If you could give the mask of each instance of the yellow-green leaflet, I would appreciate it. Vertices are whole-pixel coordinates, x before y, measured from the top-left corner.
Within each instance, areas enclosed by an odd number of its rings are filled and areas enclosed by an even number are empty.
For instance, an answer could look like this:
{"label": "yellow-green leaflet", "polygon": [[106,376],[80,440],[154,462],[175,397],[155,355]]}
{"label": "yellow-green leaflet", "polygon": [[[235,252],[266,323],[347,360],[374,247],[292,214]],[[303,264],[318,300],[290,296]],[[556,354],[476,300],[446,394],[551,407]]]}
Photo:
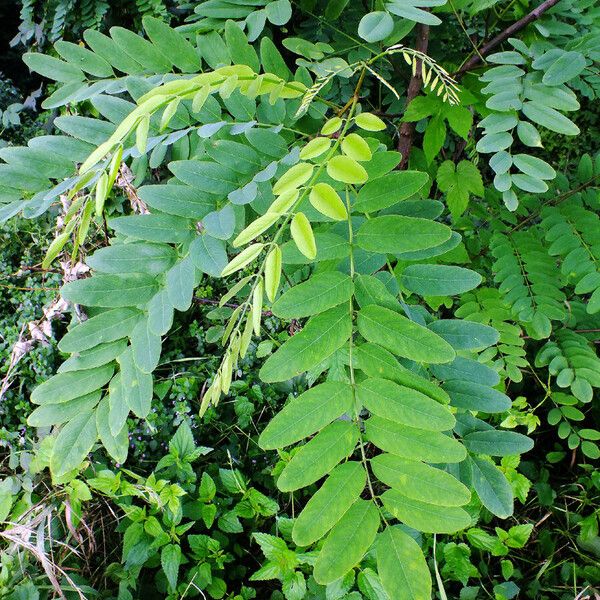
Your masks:
{"label": "yellow-green leaflet", "polygon": [[85,240],[91,222],[92,214],[94,210],[94,204],[89,200],[84,206],[83,210],[82,210],[79,228],[77,234],[77,240],[79,244],[82,244]]}
{"label": "yellow-green leaflet", "polygon": [[430,600],[432,596],[432,583],[430,571],[420,546],[413,538],[396,525],[387,527],[384,532],[379,535],[376,546],[377,570],[383,586],[391,599],[398,600]]}
{"label": "yellow-green leaflet", "polygon": [[195,113],[199,112],[205,103],[210,93],[211,88],[208,85],[201,88],[194,96],[192,102],[192,111]]}
{"label": "yellow-green leaflet", "polygon": [[276,195],[280,195],[288,191],[296,189],[305,183],[312,175],[314,167],[313,165],[305,162],[300,162],[292,167],[282,175],[273,187],[273,193]]}
{"label": "yellow-green leaflet", "polygon": [[248,247],[230,261],[223,270],[221,274],[223,277],[231,274],[243,268],[255,259],[259,255],[265,244],[256,243]]}
{"label": "yellow-green leaflet", "polygon": [[358,328],[360,332],[368,341],[377,343],[398,356],[412,360],[430,363],[444,363],[452,361],[456,355],[454,349],[442,338],[425,327],[389,309],[372,304],[361,310],[358,317]]}
{"label": "yellow-green leaflet", "polygon": [[368,161],[372,158],[372,154],[368,144],[363,137],[355,133],[351,133],[344,137],[341,143],[341,147],[344,154],[357,161]]}
{"label": "yellow-green leaflet", "polygon": [[274,354],[269,357],[260,370],[260,376],[263,381],[270,382],[286,381],[310,369],[331,355],[347,341],[352,331],[352,324],[347,305],[343,304],[312,317],[300,332],[288,339]]}
{"label": "yellow-green leaflet", "polygon": [[136,128],[136,147],[141,154],[145,154],[146,150],[148,135],[149,130],[150,120],[149,116],[145,115],[141,119],[139,123]]}
{"label": "yellow-green leaflet", "polygon": [[260,328],[262,312],[263,299],[264,283],[262,278],[260,278],[256,285],[253,293],[252,306],[252,321],[253,329],[256,336],[260,335]]}
{"label": "yellow-green leaflet", "polygon": [[123,148],[122,144],[119,144],[111,159],[108,170],[108,183],[107,190],[110,191],[115,181],[119,171],[121,164],[122,157],[123,153]]}
{"label": "yellow-green leaflet", "polygon": [[346,220],[348,215],[344,204],[336,191],[328,183],[317,183],[310,192],[309,199],[314,208],[323,214],[335,220]]}
{"label": "yellow-green leaflet", "polygon": [[366,484],[366,472],[360,462],[349,461],[338,466],[334,469],[318,491],[312,496],[296,520],[292,532],[293,541],[299,546],[307,546],[319,540],[334,526],[361,494]]}
{"label": "yellow-green leaflet", "polygon": [[416,390],[405,387],[388,380],[379,378],[370,378],[357,385],[357,397],[371,413],[401,424],[433,431],[447,431],[453,428],[456,422],[455,418],[448,408]]}
{"label": "yellow-green leaflet", "polygon": [[353,396],[351,386],[340,382],[325,382],[310,389],[290,401],[270,422],[262,433],[259,439],[259,445],[264,449],[273,449],[282,448],[308,437],[346,412],[351,411]]}
{"label": "yellow-green leaflet", "polygon": [[454,438],[439,432],[435,432],[403,425],[377,416],[371,416],[365,423],[366,438],[382,450],[408,459],[434,463],[448,463],[461,462],[467,455],[465,447]]}
{"label": "yellow-green leaflet", "polygon": [[258,218],[251,223],[236,237],[232,243],[233,247],[238,247],[247,243],[261,234],[274,224],[279,219],[281,215],[275,212],[270,212]]}
{"label": "yellow-green leaflet", "polygon": [[386,127],[385,122],[375,115],[365,112],[366,113],[361,113],[355,117],[355,121],[356,125],[362,129],[369,131],[383,131]]}
{"label": "yellow-green leaflet", "polygon": [[265,267],[265,290],[269,301],[273,302],[278,290],[281,276],[282,264],[282,254],[279,246],[275,246],[270,252],[267,257]]}
{"label": "yellow-green leaflet", "polygon": [[330,148],[333,139],[326,137],[318,137],[309,141],[304,147],[301,151],[299,156],[302,160],[306,160],[311,159],[317,157],[321,155]]}
{"label": "yellow-green leaflet", "polygon": [[327,163],[327,171],[328,175],[337,181],[349,184],[361,184],[367,181],[368,177],[366,170],[355,160],[348,156],[339,155],[331,158]]}
{"label": "yellow-green leaflet", "polygon": [[339,130],[343,123],[342,119],[338,117],[334,117],[325,122],[321,130],[322,135],[330,135],[334,133]]}
{"label": "yellow-green leaflet", "polygon": [[283,193],[274,200],[268,210],[269,213],[275,213],[282,214],[287,212],[295,203],[299,196],[299,190],[295,189]]}
{"label": "yellow-green leaflet", "polygon": [[[413,499],[442,506],[461,506],[467,504],[471,498],[471,494],[467,487],[447,471],[430,466],[419,461],[410,460],[391,454],[383,453],[371,458],[371,467],[376,477],[383,483],[402,492],[406,496]],[[423,485],[423,481],[427,481],[427,485]]]}
{"label": "yellow-green leaflet", "polygon": [[162,115],[159,130],[164,131],[169,124],[172,118],[175,114],[180,103],[180,99],[176,98],[169,103],[165,108]]}
{"label": "yellow-green leaflet", "polygon": [[108,190],[109,177],[104,171],[100,176],[97,183],[96,187],[95,200],[95,208],[97,216],[100,216],[102,213]]}
{"label": "yellow-green leaflet", "polygon": [[355,424],[348,421],[337,420],[323,428],[320,432],[299,450],[283,470],[277,481],[277,487],[284,492],[293,491],[310,485],[328,473],[340,462],[352,453],[358,440],[359,432]]}
{"label": "yellow-green leaflet", "polygon": [[273,304],[272,310],[275,315],[284,318],[299,318],[319,313],[347,301],[351,298],[354,288],[352,278],[344,273],[334,271],[314,275],[308,280],[289,289]]}
{"label": "yellow-green leaflet", "polygon": [[467,527],[472,523],[471,518],[467,512],[461,508],[448,506],[439,506],[412,499],[405,496],[397,490],[392,489],[385,492],[381,497],[385,507],[398,519],[410,527],[428,533],[453,533]]}
{"label": "yellow-green leaflet", "polygon": [[314,579],[322,585],[329,584],[340,578],[360,562],[375,539],[380,522],[379,511],[372,501],[358,499],[331,531],[320,552],[314,568]]}
{"label": "yellow-green leaflet", "polygon": [[42,263],[42,268],[48,268],[52,262],[58,255],[62,250],[67,242],[69,241],[71,232],[64,232],[56,237],[49,245]]}
{"label": "yellow-green leaflet", "polygon": [[298,212],[292,220],[290,228],[291,234],[293,239],[301,253],[309,259],[315,259],[317,251],[315,239],[310,222],[302,212]]}
{"label": "yellow-green leaflet", "polygon": [[91,450],[98,437],[96,426],[96,416],[94,410],[78,414],[60,430],[53,447],[50,463],[53,474],[59,476],[79,467]]}

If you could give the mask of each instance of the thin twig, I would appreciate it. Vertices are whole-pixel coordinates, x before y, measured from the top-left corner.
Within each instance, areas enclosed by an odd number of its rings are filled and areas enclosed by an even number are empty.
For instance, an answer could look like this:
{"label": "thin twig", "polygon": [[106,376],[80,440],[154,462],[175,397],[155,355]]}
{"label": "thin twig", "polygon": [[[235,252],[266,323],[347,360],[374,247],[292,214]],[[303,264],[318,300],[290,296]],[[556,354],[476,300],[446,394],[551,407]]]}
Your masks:
{"label": "thin twig", "polygon": [[497,35],[491,40],[478,49],[478,53],[471,56],[457,71],[453,77],[459,77],[466,72],[470,71],[481,63],[483,58],[504,41],[513,36],[518,32],[534,21],[538,19],[548,10],[559,2],[559,0],[546,0],[522,18],[515,22]]}

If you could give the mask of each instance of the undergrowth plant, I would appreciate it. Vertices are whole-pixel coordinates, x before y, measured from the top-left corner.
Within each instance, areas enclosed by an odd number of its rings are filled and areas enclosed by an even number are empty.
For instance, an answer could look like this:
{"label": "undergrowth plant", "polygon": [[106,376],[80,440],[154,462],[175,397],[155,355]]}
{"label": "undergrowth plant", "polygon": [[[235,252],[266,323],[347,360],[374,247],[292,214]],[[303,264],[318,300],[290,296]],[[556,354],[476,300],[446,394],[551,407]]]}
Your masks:
{"label": "undergrowth plant", "polygon": [[[540,410],[583,461],[599,458],[597,429],[583,425],[600,381],[594,344],[600,300],[598,217],[598,158],[582,155],[575,175],[560,175],[540,151],[546,130],[569,137],[580,131],[564,113],[578,110],[577,90],[593,96],[597,32],[583,19],[581,39],[554,40],[550,23],[546,39],[507,39],[507,49],[486,55],[486,67],[478,78],[469,72],[485,58],[479,53],[447,68],[427,53],[428,28],[443,22],[430,9],[451,10],[465,28],[453,2],[386,2],[359,18],[356,48],[286,37],[284,55],[263,31],[266,21],[282,27],[292,15],[288,1],[231,4],[212,0],[195,7],[203,25],[172,28],[154,15],[143,17],[144,36],[116,25],[108,35],[88,28],[81,43],[57,41],[54,55],[27,53],[23,59],[32,70],[56,82],[43,107],[61,111],[54,124],[63,133],[32,138],[27,147],[0,148],[0,216],[57,214],[57,228],[42,265],[85,261],[92,275],[65,280],[60,296],[75,307],[71,324],[57,347],[68,356],[56,373],[31,393],[30,427],[53,428],[43,443],[54,485],[70,485],[99,443],[117,464],[128,461],[131,419],[147,420],[157,396],[154,376],[177,312],[190,311],[197,287],[223,277],[228,290],[217,303],[230,309],[219,333],[222,357],[197,400],[199,416],[220,411],[220,401],[244,375],[241,362],[252,350],[266,357],[258,375],[264,384],[303,383],[306,391],[291,397],[253,441],[270,457],[277,451],[276,486],[283,497],[292,497],[291,518],[282,538],[266,531],[253,534],[267,559],[252,581],[280,580],[286,599],[302,599],[315,585],[335,599],[352,589],[355,569],[362,564],[378,599],[431,598],[433,586],[424,534],[439,535],[461,532],[476,540],[478,520],[513,515],[515,496],[525,504],[530,484],[517,469],[520,455],[533,449],[532,439],[511,429],[537,430]],[[135,547],[135,569],[119,574],[123,587],[135,587],[136,569],[160,554],[164,590],[176,594],[186,524],[174,518],[185,490],[151,478],[150,509],[126,509],[135,544],[124,542],[125,568]],[[190,430],[183,429],[158,468],[178,468],[180,477],[196,478],[190,465],[197,456]],[[529,523],[497,529],[499,546],[522,548],[532,531]],[[105,470],[87,483],[120,504],[119,475]],[[270,498],[260,503],[244,482],[241,502],[257,503],[268,517],[280,509]],[[218,553],[208,538],[189,536],[189,553]],[[347,1],[326,8],[325,18],[357,14]],[[539,405],[518,398],[524,381],[538,387]],[[458,9],[474,16],[484,10],[479,2],[459,2]],[[404,80],[408,81],[406,110],[394,115]],[[442,548],[448,564],[464,550],[447,544]],[[442,573],[433,554],[437,590],[445,598]],[[219,598],[217,575],[200,588]],[[274,319],[289,326],[288,333],[273,336]],[[210,520],[210,498],[200,511],[207,528]],[[403,40],[417,23],[415,48]],[[423,133],[422,149],[413,147],[415,133]],[[548,460],[560,461],[566,453],[554,449]],[[206,566],[186,578],[207,578]],[[313,18],[316,2],[301,5]],[[199,494],[213,487],[202,477]],[[225,559],[215,559],[214,570],[224,569]]]}

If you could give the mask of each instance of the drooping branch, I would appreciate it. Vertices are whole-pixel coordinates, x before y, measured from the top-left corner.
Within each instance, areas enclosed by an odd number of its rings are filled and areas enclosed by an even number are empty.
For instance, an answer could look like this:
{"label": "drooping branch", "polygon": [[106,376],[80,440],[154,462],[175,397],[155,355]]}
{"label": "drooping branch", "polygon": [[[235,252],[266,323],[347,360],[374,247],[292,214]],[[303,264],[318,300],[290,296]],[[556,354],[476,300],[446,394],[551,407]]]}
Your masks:
{"label": "drooping branch", "polygon": [[512,24],[480,48],[478,54],[473,54],[457,71],[453,76],[459,77],[466,72],[470,71],[480,63],[483,57],[487,56],[491,51],[503,42],[517,33],[531,23],[539,18],[548,10],[559,2],[559,0],[546,0],[522,18]]}
{"label": "drooping branch", "polygon": [[[407,169],[409,154],[412,147],[415,123],[409,122],[403,122],[400,127],[399,132],[399,138],[397,148],[403,157],[398,167],[400,169]],[[406,106],[417,96],[422,87],[423,83],[421,61],[417,61],[416,69],[410,81],[407,91]],[[418,30],[415,49],[426,54],[428,46],[430,29],[428,25],[420,24]]]}

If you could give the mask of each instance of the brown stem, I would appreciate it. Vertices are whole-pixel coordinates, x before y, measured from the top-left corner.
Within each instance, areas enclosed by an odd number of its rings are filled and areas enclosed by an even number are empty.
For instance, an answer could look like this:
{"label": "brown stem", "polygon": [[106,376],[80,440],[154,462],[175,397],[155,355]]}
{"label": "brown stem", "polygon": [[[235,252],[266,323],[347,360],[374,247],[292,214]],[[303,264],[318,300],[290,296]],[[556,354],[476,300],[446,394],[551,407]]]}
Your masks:
{"label": "brown stem", "polygon": [[480,48],[477,54],[473,54],[457,71],[453,76],[456,78],[471,70],[479,64],[486,55],[503,42],[524,28],[532,22],[536,20],[548,10],[559,2],[559,0],[544,0],[539,6],[523,17],[508,27]]}
{"label": "brown stem", "polygon": [[[402,156],[398,169],[406,169],[408,162],[410,151],[412,147],[415,123],[411,122],[403,122],[400,127],[399,132],[399,139],[397,149]],[[417,61],[415,73],[411,79],[407,91],[406,108],[420,91],[422,86],[422,70],[421,61]],[[417,33],[416,45],[415,49],[425,54],[427,53],[430,29],[428,25],[420,24]]]}

